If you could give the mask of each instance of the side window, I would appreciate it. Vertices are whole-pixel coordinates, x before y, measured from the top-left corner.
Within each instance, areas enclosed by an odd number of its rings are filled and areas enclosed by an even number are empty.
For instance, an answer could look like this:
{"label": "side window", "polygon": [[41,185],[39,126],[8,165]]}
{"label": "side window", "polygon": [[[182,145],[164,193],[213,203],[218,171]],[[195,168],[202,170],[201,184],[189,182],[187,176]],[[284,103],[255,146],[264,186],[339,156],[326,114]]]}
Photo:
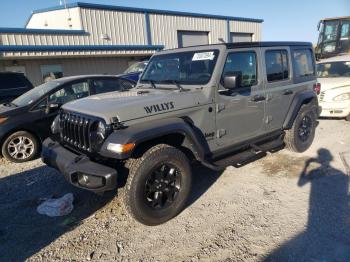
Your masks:
{"label": "side window", "polygon": [[87,81],[83,81],[85,82],[73,83],[75,84],[70,84],[57,91],[49,96],[48,101],[49,103],[53,103],[64,104],[73,100],[78,99],[85,97],[89,95],[89,86]]}
{"label": "side window", "polygon": [[24,81],[23,80],[21,76],[13,74],[0,74],[0,83],[1,81],[0,89],[11,89],[24,87],[28,87],[28,84]]}
{"label": "side window", "polygon": [[313,55],[312,51],[309,49],[299,49],[293,51],[293,57],[295,64],[295,75],[297,78],[310,76],[315,75],[315,73]]}
{"label": "side window", "polygon": [[244,87],[249,87],[257,84],[257,71],[256,52],[236,52],[228,54],[225,64],[222,76],[222,80],[226,75],[236,76],[237,88]]}
{"label": "side window", "polygon": [[289,69],[288,58],[288,54],[286,50],[273,50],[271,51],[266,51],[265,54],[266,71],[267,77],[267,81],[270,82],[285,80],[289,78]]}
{"label": "side window", "polygon": [[92,80],[92,86],[94,87],[95,91],[96,95],[97,94],[116,91],[121,90],[129,89],[133,87],[132,82],[122,79],[94,79],[96,80]]}

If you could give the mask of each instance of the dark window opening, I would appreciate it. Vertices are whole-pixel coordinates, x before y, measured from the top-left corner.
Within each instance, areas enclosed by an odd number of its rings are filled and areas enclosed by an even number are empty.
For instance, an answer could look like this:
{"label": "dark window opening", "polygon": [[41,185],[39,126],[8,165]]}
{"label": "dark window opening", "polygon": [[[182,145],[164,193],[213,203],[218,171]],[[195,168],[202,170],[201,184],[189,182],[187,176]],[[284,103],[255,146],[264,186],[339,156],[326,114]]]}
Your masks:
{"label": "dark window opening", "polygon": [[288,54],[286,50],[274,50],[272,51],[266,51],[265,56],[266,70],[267,78],[268,82],[271,82],[284,80],[289,78],[289,69],[288,58]]}

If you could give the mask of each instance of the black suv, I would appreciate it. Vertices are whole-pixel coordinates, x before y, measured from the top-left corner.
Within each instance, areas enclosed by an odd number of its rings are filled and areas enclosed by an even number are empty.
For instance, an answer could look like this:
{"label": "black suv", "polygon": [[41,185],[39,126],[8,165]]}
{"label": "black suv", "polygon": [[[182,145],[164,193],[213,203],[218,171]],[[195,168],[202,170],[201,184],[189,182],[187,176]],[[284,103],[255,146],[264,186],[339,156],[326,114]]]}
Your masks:
{"label": "black suv", "polygon": [[28,91],[33,88],[33,86],[31,82],[21,73],[7,72],[0,72],[0,104],[11,102],[14,99]]}

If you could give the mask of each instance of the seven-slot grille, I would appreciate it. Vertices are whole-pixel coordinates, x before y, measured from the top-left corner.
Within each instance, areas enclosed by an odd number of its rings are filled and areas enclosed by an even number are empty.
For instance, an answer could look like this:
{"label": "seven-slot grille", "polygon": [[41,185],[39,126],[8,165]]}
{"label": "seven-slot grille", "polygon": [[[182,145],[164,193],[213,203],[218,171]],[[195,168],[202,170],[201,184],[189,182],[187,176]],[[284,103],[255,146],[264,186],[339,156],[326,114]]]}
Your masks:
{"label": "seven-slot grille", "polygon": [[80,115],[73,113],[64,111],[60,113],[60,122],[61,132],[60,136],[63,141],[77,148],[87,151],[91,152],[90,130],[95,120],[86,116]]}

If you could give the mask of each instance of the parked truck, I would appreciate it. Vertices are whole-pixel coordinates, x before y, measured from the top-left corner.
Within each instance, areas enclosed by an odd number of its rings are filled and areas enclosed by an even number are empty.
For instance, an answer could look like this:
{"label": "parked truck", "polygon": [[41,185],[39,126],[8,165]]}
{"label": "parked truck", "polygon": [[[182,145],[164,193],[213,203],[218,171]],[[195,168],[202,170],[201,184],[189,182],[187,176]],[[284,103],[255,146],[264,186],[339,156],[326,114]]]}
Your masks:
{"label": "parked truck", "polygon": [[318,27],[319,34],[318,43],[316,49],[316,57],[319,59],[327,58],[339,55],[346,54],[350,54],[350,16],[345,16],[347,17],[328,18],[320,20]]}

